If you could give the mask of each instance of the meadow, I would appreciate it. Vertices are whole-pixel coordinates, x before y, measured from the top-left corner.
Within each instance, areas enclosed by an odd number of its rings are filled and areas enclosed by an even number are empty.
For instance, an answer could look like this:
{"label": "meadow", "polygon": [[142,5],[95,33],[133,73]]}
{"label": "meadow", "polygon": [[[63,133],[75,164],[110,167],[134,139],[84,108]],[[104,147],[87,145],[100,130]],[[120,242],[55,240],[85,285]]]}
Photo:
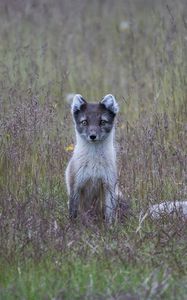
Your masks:
{"label": "meadow", "polygon": [[[0,0],[0,300],[21,299],[91,299],[95,300],[186,299],[187,291],[187,235],[186,224],[178,214],[175,218],[162,218],[157,221],[147,217],[141,224],[141,217],[150,204],[159,203],[164,200],[187,200],[187,13],[187,1],[109,0],[53,0],[10,1]],[[74,222],[69,221],[64,173],[75,143],[73,123],[70,111],[71,94],[80,93],[90,102],[98,101],[108,93],[114,94],[121,108],[116,123],[116,142],[118,161],[119,181],[125,200],[119,207],[118,217],[113,225],[107,226],[103,220],[92,220],[83,214]]]}

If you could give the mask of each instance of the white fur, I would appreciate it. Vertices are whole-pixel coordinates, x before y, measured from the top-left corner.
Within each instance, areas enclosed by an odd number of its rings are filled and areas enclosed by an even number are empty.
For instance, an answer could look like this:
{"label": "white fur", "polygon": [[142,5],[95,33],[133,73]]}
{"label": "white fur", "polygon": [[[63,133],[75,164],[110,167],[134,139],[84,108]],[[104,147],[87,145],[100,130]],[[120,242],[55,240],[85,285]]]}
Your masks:
{"label": "white fur", "polygon": [[101,103],[105,105],[106,108],[110,110],[115,114],[119,112],[119,107],[114,96],[110,94],[109,94],[105,96],[101,102]]}
{"label": "white fur", "polygon": [[[76,138],[77,142],[71,159],[66,170],[66,181],[69,198],[69,208],[70,216],[76,217],[81,196],[84,202],[89,203],[89,200],[93,199],[101,199],[103,204],[103,198],[104,196],[105,216],[108,221],[113,220],[116,205],[117,191],[116,151],[114,145],[114,127],[105,139],[101,141],[90,142],[81,136],[77,131],[75,125]],[[105,96],[101,102],[109,110],[115,114],[119,111],[118,105],[113,95],[110,94]],[[76,110],[80,110],[82,105],[86,102],[81,95],[78,94],[74,96],[71,110],[73,115]]]}
{"label": "white fur", "polygon": [[71,111],[72,113],[76,111],[76,110],[80,110],[81,106],[86,102],[82,99],[84,98],[79,94],[77,94],[73,97],[73,101],[71,107]]}
{"label": "white fur", "polygon": [[[68,194],[70,194],[71,188],[69,182],[70,164],[74,165],[73,166],[73,171],[75,175],[75,180],[74,189],[77,190],[84,186],[89,181],[91,182],[90,186],[90,191],[88,197],[89,198],[93,196],[93,193],[98,194],[98,183],[100,179],[106,187],[105,196],[105,212],[106,218],[110,221],[112,220],[114,211],[116,204],[116,194],[115,196],[116,188],[117,177],[116,162],[116,153],[113,140],[114,138],[114,127],[108,137],[104,141],[96,143],[90,143],[86,141],[81,137],[77,131],[76,132],[77,143],[75,147],[73,155],[70,161],[66,171],[66,179]],[[83,199],[86,201],[88,199]]]}
{"label": "white fur", "polygon": [[103,142],[95,143],[90,143],[82,139],[79,135],[77,131],[76,132],[77,142],[72,159],[75,161],[75,166],[77,170],[77,185],[80,186],[86,182],[88,178],[92,178],[93,181],[100,178],[104,178],[106,182],[113,181],[113,174],[116,173],[116,156],[115,149],[113,143],[113,138],[114,128],[108,137]]}

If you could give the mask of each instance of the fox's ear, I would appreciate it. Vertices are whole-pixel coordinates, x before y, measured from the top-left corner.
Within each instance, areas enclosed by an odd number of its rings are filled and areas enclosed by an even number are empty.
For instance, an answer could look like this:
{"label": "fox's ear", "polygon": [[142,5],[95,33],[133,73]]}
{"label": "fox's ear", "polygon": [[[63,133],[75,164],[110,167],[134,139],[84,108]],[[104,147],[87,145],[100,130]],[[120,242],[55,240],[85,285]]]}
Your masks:
{"label": "fox's ear", "polygon": [[80,94],[76,94],[73,99],[73,101],[71,107],[71,112],[74,113],[82,108],[81,107],[81,106],[87,103]]}
{"label": "fox's ear", "polygon": [[100,103],[102,103],[106,108],[107,109],[114,113],[115,114],[117,114],[119,110],[119,107],[114,96],[110,94],[109,94],[105,96]]}

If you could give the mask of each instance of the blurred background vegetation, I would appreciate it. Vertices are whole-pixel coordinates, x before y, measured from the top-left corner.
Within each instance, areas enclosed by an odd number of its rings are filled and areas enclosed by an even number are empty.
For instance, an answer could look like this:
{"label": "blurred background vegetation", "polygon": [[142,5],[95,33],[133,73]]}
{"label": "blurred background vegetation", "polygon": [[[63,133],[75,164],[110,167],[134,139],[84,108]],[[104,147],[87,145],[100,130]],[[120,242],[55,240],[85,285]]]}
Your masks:
{"label": "blurred background vegetation", "polygon": [[[146,209],[150,203],[158,203],[163,200],[187,199],[187,138],[187,4],[185,0],[174,1],[122,0],[97,0],[93,1],[83,0],[30,0],[2,1],[0,3],[0,190],[0,266],[0,294],[2,299],[155,299],[184,299],[187,291],[186,280],[186,251],[185,224],[178,218],[174,220],[145,221],[138,233],[140,212]],[[74,144],[74,133],[70,110],[70,102],[74,93],[81,93],[88,101],[97,102],[106,94],[113,93],[120,104],[120,112],[117,123],[116,133],[120,184],[125,197],[131,202],[132,210],[125,222],[121,220],[109,230],[103,224],[84,219],[72,225],[68,220],[66,191],[64,181],[64,172]],[[125,206],[121,206],[119,214],[124,215]]]}

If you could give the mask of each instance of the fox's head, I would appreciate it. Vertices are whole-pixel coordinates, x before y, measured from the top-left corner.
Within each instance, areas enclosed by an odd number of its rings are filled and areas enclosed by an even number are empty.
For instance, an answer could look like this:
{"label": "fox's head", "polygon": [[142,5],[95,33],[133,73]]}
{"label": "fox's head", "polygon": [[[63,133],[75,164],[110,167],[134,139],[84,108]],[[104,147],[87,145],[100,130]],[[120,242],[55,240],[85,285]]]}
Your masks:
{"label": "fox's head", "polygon": [[97,143],[106,139],[109,135],[112,130],[114,125],[114,121],[115,117],[119,110],[118,105],[113,95],[109,94],[104,97],[99,103],[90,103],[86,102],[81,95],[78,94],[74,96],[72,106],[72,112],[76,128],[77,133],[86,141],[90,143]]}

